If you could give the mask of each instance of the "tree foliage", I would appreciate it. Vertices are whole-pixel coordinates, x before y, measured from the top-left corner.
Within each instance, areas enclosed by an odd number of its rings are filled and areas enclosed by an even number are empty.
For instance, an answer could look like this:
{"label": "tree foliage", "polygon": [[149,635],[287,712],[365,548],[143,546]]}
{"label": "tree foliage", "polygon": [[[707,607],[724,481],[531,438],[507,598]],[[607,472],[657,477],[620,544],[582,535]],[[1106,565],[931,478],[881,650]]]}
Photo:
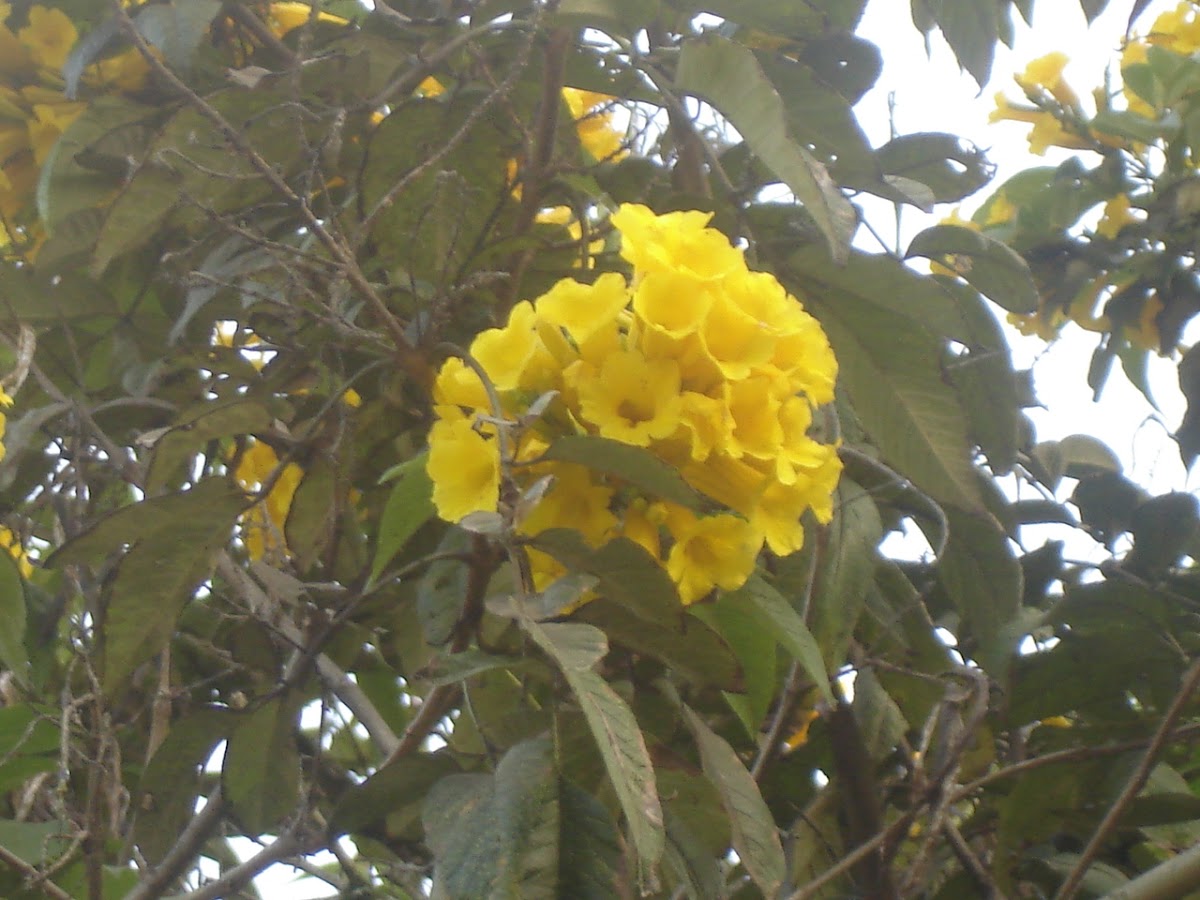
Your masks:
{"label": "tree foliage", "polygon": [[[1039,443],[1023,411],[1037,400],[1013,367],[998,313],[1050,339],[1069,319],[1101,335],[1089,378],[1098,391],[1115,360],[1140,388],[1146,352],[1173,353],[1200,306],[1195,266],[1198,14],[1189,2],[1125,44],[1120,83],[1098,89],[1093,113],[1062,80],[1059,59],[1040,60],[1018,79],[1025,101],[1000,100],[998,117],[1031,123],[1034,143],[1079,150],[1066,164],[1024,171],[991,193],[971,222],[954,219],[919,233],[903,253],[864,251],[860,196],[926,211],[977,193],[993,174],[984,154],[950,133],[906,134],[872,147],[853,109],[880,74],[881,51],[858,35],[862,0],[661,0],[308,3],[200,0],[0,4],[0,366],[7,416],[0,596],[8,626],[0,636],[0,894],[15,897],[251,897],[260,872],[291,863],[341,897],[753,897],[1174,896],[1199,884],[1196,734],[1197,504],[1189,494],[1147,495],[1103,444],[1083,435]],[[916,0],[913,24],[941,35],[980,84],[1026,2]],[[1189,411],[1176,436],[1186,462],[1200,452],[1200,383],[1191,351],[1179,363]],[[923,535],[931,551],[917,560],[888,558],[879,548],[896,531]],[[1108,548],[1100,567],[1063,558],[1066,535]]]}

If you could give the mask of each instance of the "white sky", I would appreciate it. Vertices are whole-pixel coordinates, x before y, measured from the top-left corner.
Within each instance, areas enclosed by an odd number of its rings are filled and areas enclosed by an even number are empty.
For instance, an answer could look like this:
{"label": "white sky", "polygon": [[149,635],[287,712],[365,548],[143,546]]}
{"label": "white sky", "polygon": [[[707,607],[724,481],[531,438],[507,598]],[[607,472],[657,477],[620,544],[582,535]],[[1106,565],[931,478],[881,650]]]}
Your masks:
{"label": "white sky", "polygon": [[[935,33],[932,58],[927,58],[921,35],[912,27],[908,0],[870,0],[860,34],[883,49],[884,69],[878,85],[855,107],[859,120],[875,147],[889,138],[889,93],[895,93],[894,114],[897,134],[940,130],[963,136],[978,145],[998,167],[995,185],[1026,167],[1058,164],[1068,153],[1035,158],[1028,153],[1024,126],[1017,123],[988,124],[994,93],[1005,89],[1014,100],[1022,96],[1011,78],[1030,60],[1058,49],[1072,58],[1065,76],[1083,97],[1102,82],[1105,67],[1116,58],[1132,1],[1111,0],[1109,10],[1088,28],[1076,0],[1037,0],[1033,30],[1016,16],[1017,36],[1013,50],[998,46],[992,80],[981,93],[970,76],[960,72],[949,50]],[[1040,340],[1024,338],[1012,331],[1016,366],[1034,366],[1038,396],[1047,409],[1030,411],[1042,441],[1074,433],[1087,433],[1101,438],[1121,457],[1133,479],[1153,492],[1183,489],[1189,483],[1169,432],[1177,426],[1185,406],[1177,386],[1174,361],[1151,360],[1151,386],[1161,411],[1158,415],[1115,367],[1099,404],[1094,403],[1086,381],[1087,364],[1098,337],[1068,325],[1063,337],[1047,350]],[[255,881],[266,900],[298,900],[333,896],[332,890],[315,879],[294,880],[288,867],[276,867]],[[950,207],[940,207],[930,218],[913,209],[906,210],[906,239],[949,212]],[[1146,30],[1158,13],[1176,3],[1155,0],[1139,20],[1140,29]],[[973,211],[988,194],[988,188],[964,202],[964,214]]]}
{"label": "white sky", "polygon": [[[980,92],[972,79],[959,71],[949,48],[934,34],[931,59],[926,58],[922,39],[911,23],[908,3],[898,0],[870,0],[860,34],[884,49],[884,71],[876,88],[856,106],[859,119],[875,146],[888,139],[888,93],[895,92],[896,132],[947,131],[973,140],[998,167],[994,186],[1021,170],[1036,165],[1055,165],[1072,154],[1052,148],[1043,158],[1030,155],[1023,123],[987,123],[995,92],[1003,90],[1014,100],[1023,96],[1011,78],[1030,60],[1059,49],[1072,59],[1064,75],[1084,99],[1102,82],[1105,67],[1115,62],[1132,4],[1131,0],[1111,0],[1108,10],[1088,28],[1077,0],[1037,0],[1032,30],[1014,13],[1017,34],[1013,50],[998,46],[991,82]],[[1184,489],[1189,480],[1168,432],[1177,427],[1184,408],[1173,361],[1151,358],[1151,390],[1162,413],[1157,413],[1125,379],[1119,364],[1115,364],[1099,404],[1094,403],[1086,381],[1087,366],[1098,337],[1068,324],[1061,339],[1048,349],[1040,340],[1024,338],[1012,330],[1015,363],[1021,368],[1033,363],[1038,397],[1048,409],[1030,411],[1042,441],[1078,432],[1098,436],[1122,458],[1131,477],[1153,493]],[[950,207],[941,207],[927,221],[916,209],[904,212],[912,234],[944,215]],[[1135,30],[1147,31],[1158,13],[1177,4],[1156,0],[1142,15]],[[975,209],[990,192],[988,188],[963,202],[964,216]]]}

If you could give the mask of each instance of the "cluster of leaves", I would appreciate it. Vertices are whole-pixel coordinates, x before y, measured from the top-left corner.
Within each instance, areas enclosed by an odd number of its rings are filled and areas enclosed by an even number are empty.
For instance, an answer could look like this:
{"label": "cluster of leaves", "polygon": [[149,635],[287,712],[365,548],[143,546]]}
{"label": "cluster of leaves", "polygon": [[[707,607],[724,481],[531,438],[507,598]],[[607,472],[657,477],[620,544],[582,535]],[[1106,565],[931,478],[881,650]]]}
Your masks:
{"label": "cluster of leaves", "polygon": [[[1021,411],[1030,398],[992,308],[1034,316],[1051,301],[1036,261],[1011,234],[944,224],[921,232],[902,255],[938,261],[940,274],[920,275],[898,254],[854,250],[857,193],[925,209],[962,200],[988,182],[987,161],[951,134],[904,135],[872,147],[852,109],[880,74],[880,50],[856,35],[864,1],[485,2],[272,3],[249,0],[95,4],[65,1],[3,8],[8,39],[29,42],[42,21],[69,22],[59,65],[0,72],[5,87],[55,90],[75,106],[43,156],[27,104],[18,158],[37,176],[6,217],[0,292],[4,384],[15,398],[0,475],[7,510],[1,562],[0,893],[13,897],[252,897],[252,879],[275,863],[295,863],[342,895],[409,897],[879,897],[1097,893],[1187,860],[1200,832],[1193,752],[1197,576],[1186,564],[1198,517],[1190,496],[1145,497],[1106,449],[1085,437],[1037,443]],[[784,454],[783,410],[812,412],[822,430],[793,414],[787,441],[844,470],[830,503],[816,490],[744,554],[753,567],[676,587],[705,566],[724,572],[731,547],[704,546],[678,566],[604,518],[706,493],[732,512],[696,518],[742,529],[761,497],[688,468],[695,455],[771,467],[773,489],[804,468]],[[728,365],[683,416],[684,369],[705,359],[635,348],[668,315],[629,231],[660,221],[711,224],[692,268],[721,263],[775,298],[747,332],[730,303],[711,333],[673,336]],[[981,79],[1012,12],[1007,3],[915,3],[917,25],[940,29],[966,67]],[[1026,527],[1050,523],[1128,549],[1099,570],[1070,563]],[[905,527],[925,534],[933,552],[916,563],[881,556],[880,542]],[[537,436],[537,459],[563,464],[554,483],[498,444]],[[556,581],[535,584],[525,564],[537,552],[554,558]],[[579,328],[619,323],[594,361]],[[671,394],[635,365],[674,367],[681,390]],[[1029,192],[1055,209],[1070,192],[1053,179]],[[738,393],[757,365],[766,377],[758,406]],[[1085,194],[1095,180],[1080,167],[1057,174]],[[135,83],[100,78],[118,64],[143,71]],[[454,431],[446,466],[437,463],[439,428]],[[514,525],[541,515],[557,527],[523,534]],[[683,422],[687,454],[667,452]],[[454,346],[480,366],[444,361]]]}

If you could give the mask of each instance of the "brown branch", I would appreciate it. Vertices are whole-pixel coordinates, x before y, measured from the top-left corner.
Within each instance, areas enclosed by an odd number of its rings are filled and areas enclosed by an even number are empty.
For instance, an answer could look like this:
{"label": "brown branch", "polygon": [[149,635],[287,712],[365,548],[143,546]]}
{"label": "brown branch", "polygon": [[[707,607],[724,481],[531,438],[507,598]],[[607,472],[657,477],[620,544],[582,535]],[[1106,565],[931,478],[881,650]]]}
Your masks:
{"label": "brown branch", "polygon": [[910,828],[919,811],[919,807],[908,811],[886,828],[878,832],[872,837],[841,858],[838,862],[809,882],[787,896],[784,900],[807,900],[816,896],[829,883],[846,874],[853,868],[905,832]]}
{"label": "brown branch", "polygon": [[276,862],[295,854],[306,854],[311,853],[323,846],[323,842],[310,841],[306,843],[300,840],[293,834],[286,832],[254,856],[240,864],[226,871],[224,875],[204,885],[195,891],[182,895],[180,900],[220,900],[231,896]]}
{"label": "brown branch", "polygon": [[1121,793],[1106,813],[1069,874],[1055,895],[1055,900],[1072,900],[1089,868],[1127,810],[1144,786],[1170,736],[1172,729],[1200,683],[1200,659],[1196,659],[1188,669],[1177,692],[1137,767],[1131,775]]}
{"label": "brown branch", "polygon": [[204,844],[221,821],[225,805],[219,783],[209,794],[204,806],[190,821],[175,843],[155,868],[126,896],[124,900],[154,900],[165,895],[169,888],[194,862]]}
{"label": "brown branch", "polygon": [[942,830],[948,839],[951,849],[966,871],[976,882],[982,892],[981,896],[991,900],[1006,900],[1005,895],[969,845],[962,833],[951,819],[946,819],[942,825]]}
{"label": "brown branch", "polygon": [[333,235],[304,199],[288,184],[286,180],[219,111],[187,85],[167,66],[154,53],[119,0],[111,0],[110,5],[122,26],[123,31],[155,73],[215,127],[226,141],[266,180],[277,193],[300,213],[305,225],[318,239],[339,264],[347,280],[368,303],[384,325],[393,341],[397,362],[402,371],[424,388],[428,387],[433,377],[427,362],[417,348],[409,341],[404,328],[366,277],[353,253]]}
{"label": "brown branch", "polygon": [[[968,798],[976,792],[997,782],[1046,766],[1087,760],[1126,753],[1146,747],[1151,739],[1140,739],[1093,747],[1079,747],[1058,751],[1027,759],[982,776],[956,790],[952,802],[957,803]],[[1194,723],[1177,729],[1168,737],[1172,741],[1200,736],[1200,723]]]}
{"label": "brown branch", "polygon": [[34,887],[42,891],[44,895],[55,900],[73,900],[70,894],[52,882],[44,878],[42,873],[34,866],[4,847],[0,845],[0,862],[19,873]]}

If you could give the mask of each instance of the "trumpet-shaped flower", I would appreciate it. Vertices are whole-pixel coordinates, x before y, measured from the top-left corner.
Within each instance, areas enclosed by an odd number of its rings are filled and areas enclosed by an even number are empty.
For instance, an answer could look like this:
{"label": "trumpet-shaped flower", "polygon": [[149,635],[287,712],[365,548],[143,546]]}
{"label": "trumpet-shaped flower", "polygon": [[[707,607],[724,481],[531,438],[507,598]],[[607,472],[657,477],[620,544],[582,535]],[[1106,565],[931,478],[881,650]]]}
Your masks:
{"label": "trumpet-shaped flower", "polygon": [[29,9],[27,25],[17,32],[18,39],[27,49],[35,64],[57,71],[62,68],[78,36],[77,29],[69,17],[61,10],[35,5]]}
{"label": "trumpet-shaped flower", "polygon": [[440,518],[456,523],[472,512],[496,510],[499,500],[500,462],[497,442],[485,437],[474,428],[470,419],[460,414],[437,420],[431,429],[429,457],[426,468],[434,487],[432,498]]}
{"label": "trumpet-shaped flower", "polygon": [[635,281],[653,272],[672,272],[702,281],[715,279],[746,268],[742,252],[733,247],[722,233],[707,227],[713,214],[694,211],[674,212],[658,216],[645,206],[624,203],[611,218],[611,222],[622,234],[621,255],[634,266]]}
{"label": "trumpet-shaped flower", "polygon": [[541,341],[537,328],[537,316],[531,303],[524,301],[513,307],[507,326],[486,330],[476,338],[471,347],[471,354],[486,371],[498,390],[509,391],[519,388],[543,389],[556,386],[558,367],[553,356]]}
{"label": "trumpet-shaped flower", "polygon": [[547,492],[521,525],[521,531],[526,534],[535,535],[549,528],[559,527],[568,522],[583,535],[585,540],[592,546],[600,546],[616,532],[618,519],[611,509],[614,493],[610,487],[599,483],[593,478],[590,470],[581,465],[565,463],[550,463],[544,473],[552,475],[554,480]]}
{"label": "trumpet-shaped flower", "polygon": [[562,279],[537,301],[537,312],[545,321],[563,328],[578,345],[582,345],[598,332],[609,326],[628,305],[630,298],[624,277],[617,273],[602,274],[593,284],[588,285],[569,278]]}
{"label": "trumpet-shaped flower", "polygon": [[690,524],[674,531],[675,542],[668,556],[667,572],[677,584],[682,602],[687,605],[699,600],[715,587],[732,590],[742,586],[754,569],[762,538],[746,521],[733,515],[721,514],[694,518]]}
{"label": "trumpet-shaped flower", "polygon": [[637,446],[647,446],[653,441],[669,437],[682,423],[679,368],[673,360],[647,359],[635,351],[624,350],[613,354],[605,359],[599,369],[585,363],[576,367],[574,386],[579,398],[582,417],[597,428],[600,435]]}
{"label": "trumpet-shaped flower", "polygon": [[1017,82],[1027,94],[1035,95],[1040,88],[1046,90],[1065,107],[1076,109],[1079,105],[1078,96],[1064,80],[1063,71],[1069,60],[1065,53],[1055,51],[1030,62],[1023,73],[1015,76]]}

